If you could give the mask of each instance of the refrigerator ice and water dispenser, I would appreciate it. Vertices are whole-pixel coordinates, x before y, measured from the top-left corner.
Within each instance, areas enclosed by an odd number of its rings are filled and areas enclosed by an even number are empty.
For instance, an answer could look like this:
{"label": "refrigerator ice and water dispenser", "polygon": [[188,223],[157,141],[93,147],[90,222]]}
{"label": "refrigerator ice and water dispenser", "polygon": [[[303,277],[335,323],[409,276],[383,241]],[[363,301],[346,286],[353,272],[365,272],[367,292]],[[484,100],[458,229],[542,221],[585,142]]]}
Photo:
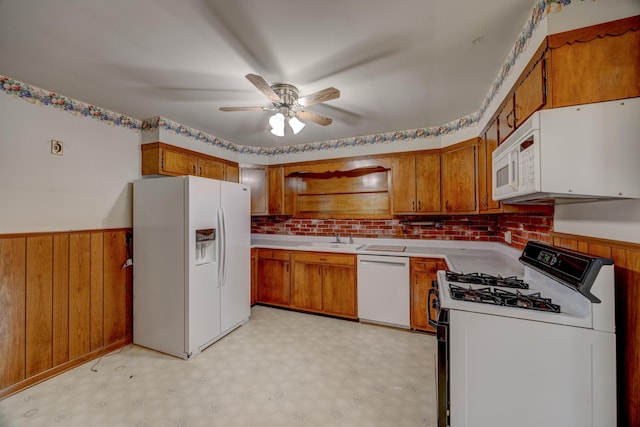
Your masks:
{"label": "refrigerator ice and water dispenser", "polygon": [[212,263],[216,261],[216,247],[215,243],[216,239],[216,228],[211,228],[209,229],[200,229],[195,231],[195,264],[200,265]]}

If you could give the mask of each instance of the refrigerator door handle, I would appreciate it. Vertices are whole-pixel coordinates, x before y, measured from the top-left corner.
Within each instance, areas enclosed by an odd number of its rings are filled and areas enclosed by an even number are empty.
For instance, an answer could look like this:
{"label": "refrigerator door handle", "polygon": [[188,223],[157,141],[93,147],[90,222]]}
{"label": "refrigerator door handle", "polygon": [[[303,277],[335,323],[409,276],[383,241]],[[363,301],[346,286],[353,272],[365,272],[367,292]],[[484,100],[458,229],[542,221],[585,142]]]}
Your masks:
{"label": "refrigerator door handle", "polygon": [[220,288],[222,283],[223,253],[223,242],[224,236],[222,228],[222,212],[220,206],[218,209],[218,231],[219,229],[218,236],[218,254],[217,258],[218,264],[218,280],[217,287]]}
{"label": "refrigerator door handle", "polygon": [[226,219],[226,215],[223,207],[221,207],[222,229],[223,234],[222,237],[222,241],[221,245],[223,249],[222,252],[222,277],[221,286],[224,286],[226,281],[227,265],[227,238]]}

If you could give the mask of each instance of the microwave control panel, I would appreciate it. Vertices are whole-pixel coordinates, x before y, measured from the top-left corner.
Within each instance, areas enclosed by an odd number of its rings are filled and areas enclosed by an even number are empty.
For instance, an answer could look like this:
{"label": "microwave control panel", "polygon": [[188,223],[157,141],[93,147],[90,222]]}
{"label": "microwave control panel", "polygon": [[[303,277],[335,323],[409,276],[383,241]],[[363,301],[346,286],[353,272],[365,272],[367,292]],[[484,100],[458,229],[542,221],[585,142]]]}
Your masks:
{"label": "microwave control panel", "polygon": [[535,153],[533,144],[528,146],[528,147],[519,153],[520,184],[522,186],[535,185]]}

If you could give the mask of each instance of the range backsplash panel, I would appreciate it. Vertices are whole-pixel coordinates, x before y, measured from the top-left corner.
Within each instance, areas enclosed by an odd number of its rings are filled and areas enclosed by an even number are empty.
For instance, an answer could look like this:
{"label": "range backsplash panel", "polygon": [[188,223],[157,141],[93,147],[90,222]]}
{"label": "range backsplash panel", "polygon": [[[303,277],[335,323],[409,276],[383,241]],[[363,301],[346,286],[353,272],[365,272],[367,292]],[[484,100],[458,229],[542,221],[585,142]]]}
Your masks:
{"label": "range backsplash panel", "polygon": [[[528,240],[538,240],[550,243],[551,239],[549,235],[553,227],[553,214],[546,212],[532,212],[528,213],[510,213],[487,215],[453,216],[454,215],[425,217],[419,218],[399,217],[392,219],[360,220],[352,219],[307,219],[284,216],[252,216],[252,234],[272,234],[306,236],[334,236],[337,232],[341,237],[366,238],[421,239],[499,242],[506,243],[521,250]],[[505,241],[506,232],[511,232],[511,244]]]}

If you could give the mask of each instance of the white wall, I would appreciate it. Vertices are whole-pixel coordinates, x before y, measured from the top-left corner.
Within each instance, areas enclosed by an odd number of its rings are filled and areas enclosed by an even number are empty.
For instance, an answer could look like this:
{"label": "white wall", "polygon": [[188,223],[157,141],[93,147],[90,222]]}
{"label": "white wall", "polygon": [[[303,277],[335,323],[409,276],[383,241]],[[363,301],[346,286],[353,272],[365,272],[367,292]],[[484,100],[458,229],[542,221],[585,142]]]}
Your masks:
{"label": "white wall", "polygon": [[[33,104],[0,92],[0,233],[10,233],[132,227],[132,194],[130,182],[139,178],[140,161],[139,148],[140,134],[126,128],[108,125],[92,119],[71,114],[51,107]],[[50,139],[62,140],[64,147],[63,156],[51,155],[50,148]]]}
{"label": "white wall", "polygon": [[564,205],[556,205],[554,219],[554,231],[571,234],[615,240],[640,244],[640,200],[622,200]]}
{"label": "white wall", "polygon": [[636,0],[586,0],[579,1],[575,0],[565,7],[558,13],[550,13],[548,17],[549,23],[549,34],[554,34],[575,29],[612,21],[640,14],[640,1]]}

